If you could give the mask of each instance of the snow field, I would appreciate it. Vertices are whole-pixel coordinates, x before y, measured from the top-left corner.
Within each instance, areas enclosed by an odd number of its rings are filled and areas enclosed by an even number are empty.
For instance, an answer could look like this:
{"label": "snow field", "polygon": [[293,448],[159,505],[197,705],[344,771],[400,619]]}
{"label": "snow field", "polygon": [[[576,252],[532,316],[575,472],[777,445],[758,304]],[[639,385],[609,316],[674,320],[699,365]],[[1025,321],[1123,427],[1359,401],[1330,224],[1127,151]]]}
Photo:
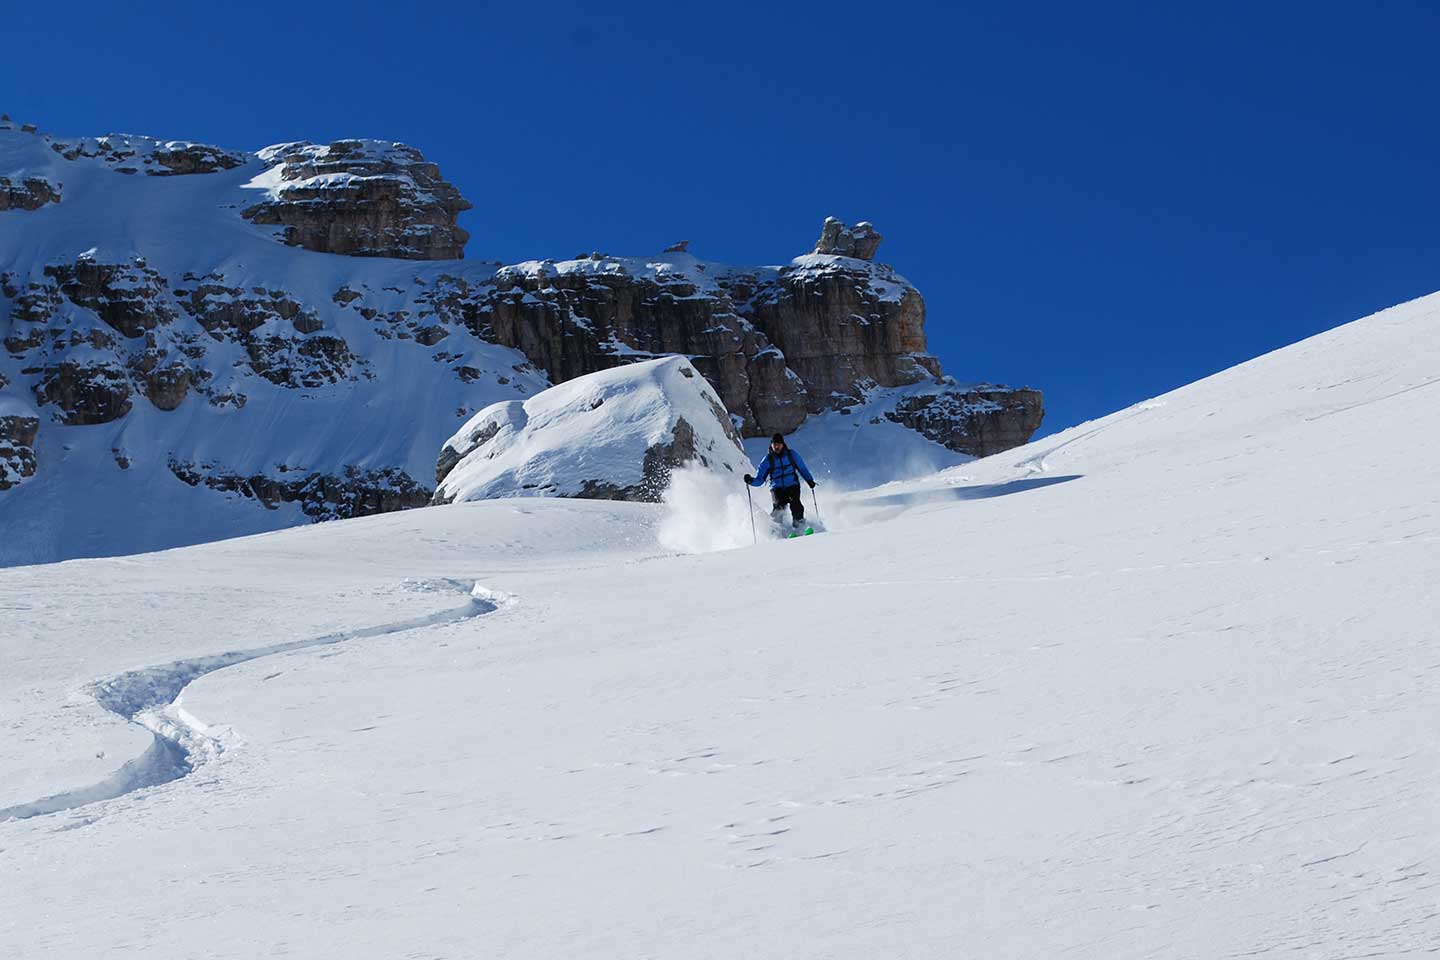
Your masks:
{"label": "snow field", "polygon": [[[249,661],[201,677],[182,691],[189,715],[244,740],[178,781],[60,813],[0,823],[0,871],[12,878],[0,938],[21,956],[549,957],[1316,957],[1417,955],[1439,943],[1440,768],[1433,742],[1440,692],[1434,683],[1440,450],[1438,297],[1389,310],[1096,422],[915,482],[821,498],[828,535],[735,549],[745,493],[678,482],[669,506],[549,500],[490,501],[383,516],[150,555],[0,571],[0,805],[93,783],[149,742],[82,693],[88,683],[138,668],[421,617],[453,606],[453,593],[407,586],[456,579],[520,598],[484,616]],[[713,535],[704,525],[706,503],[725,519]]]}

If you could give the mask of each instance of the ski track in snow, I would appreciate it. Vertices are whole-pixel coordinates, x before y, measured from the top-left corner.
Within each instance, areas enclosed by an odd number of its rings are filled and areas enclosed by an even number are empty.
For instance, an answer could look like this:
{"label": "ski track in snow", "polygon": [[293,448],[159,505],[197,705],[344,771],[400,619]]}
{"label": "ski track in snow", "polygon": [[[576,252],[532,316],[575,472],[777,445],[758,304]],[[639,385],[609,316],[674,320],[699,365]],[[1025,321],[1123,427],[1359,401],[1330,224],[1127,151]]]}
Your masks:
{"label": "ski track in snow", "polygon": [[153,735],[152,745],[98,783],[0,809],[0,823],[67,811],[178,780],[224,752],[224,744],[209,732],[208,726],[176,705],[181,693],[192,681],[232,666],[275,655],[458,622],[494,611],[514,601],[512,595],[460,580],[436,581],[435,585],[469,595],[464,606],[411,619],[254,648],[179,660],[121,673],[93,683],[86,688],[100,706],[129,723],[140,725]]}
{"label": "ski track in snow", "polygon": [[1041,452],[1016,463],[1017,468],[1026,470],[1031,473],[1042,473],[1049,470],[1047,459],[1061,450],[1096,436],[1126,421],[1164,406],[1163,401],[1150,400],[1137,405],[1130,413],[1110,416],[1093,429],[1079,434]]}

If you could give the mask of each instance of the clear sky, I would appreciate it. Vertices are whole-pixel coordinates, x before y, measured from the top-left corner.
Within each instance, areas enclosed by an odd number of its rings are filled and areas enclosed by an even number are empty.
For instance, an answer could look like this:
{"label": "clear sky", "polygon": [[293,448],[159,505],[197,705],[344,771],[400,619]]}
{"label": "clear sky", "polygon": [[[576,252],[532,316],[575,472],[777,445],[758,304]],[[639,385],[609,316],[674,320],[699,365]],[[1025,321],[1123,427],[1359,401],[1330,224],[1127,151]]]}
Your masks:
{"label": "clear sky", "polygon": [[931,349],[957,378],[1033,385],[1047,392],[1047,432],[1100,415],[1348,320],[1440,288],[1440,68],[1440,5],[1425,2],[1311,3],[522,3],[8,3],[0,27],[0,110],[62,136],[124,131],[250,149],[285,140],[377,136],[418,145],[471,200],[469,257],[510,261],[591,251],[643,255],[684,237],[703,259],[773,264],[810,250],[825,215],[872,220],[886,236],[880,253],[925,293]]}

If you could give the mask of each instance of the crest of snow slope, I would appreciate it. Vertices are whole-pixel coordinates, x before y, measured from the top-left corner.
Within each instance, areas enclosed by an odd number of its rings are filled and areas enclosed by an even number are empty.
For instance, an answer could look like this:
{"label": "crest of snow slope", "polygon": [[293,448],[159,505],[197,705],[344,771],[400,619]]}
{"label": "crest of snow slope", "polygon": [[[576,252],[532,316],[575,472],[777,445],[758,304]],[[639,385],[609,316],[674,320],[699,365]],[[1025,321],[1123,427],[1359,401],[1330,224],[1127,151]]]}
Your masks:
{"label": "crest of snow slope", "polygon": [[581,496],[657,500],[669,482],[671,468],[693,460],[698,468],[738,478],[749,468],[738,438],[719,397],[684,357],[670,357],[618,367],[574,379],[543,391],[524,401],[507,401],[487,407],[463,426],[445,445],[445,456],[461,458],[437,489],[436,499],[448,502],[519,496]]}
{"label": "crest of snow slope", "polygon": [[141,557],[0,570],[0,809],[98,781],[147,748],[151,734],[104,712],[84,690],[90,682],[152,665],[417,619],[451,602],[432,583],[472,580],[517,599],[484,617],[253,660],[203,677],[181,691],[182,708],[234,746],[176,782],[66,812],[0,824],[0,864],[8,880],[0,939],[14,956],[396,957],[541,956],[843,957],[1166,958],[1409,956],[1440,943],[1434,881],[1440,867],[1436,581],[1440,574],[1440,295],[1382,312],[1120,413],[929,479],[821,502],[851,524],[827,535],[697,556],[665,556],[653,540],[663,506],[546,499],[488,501],[367,518]]}

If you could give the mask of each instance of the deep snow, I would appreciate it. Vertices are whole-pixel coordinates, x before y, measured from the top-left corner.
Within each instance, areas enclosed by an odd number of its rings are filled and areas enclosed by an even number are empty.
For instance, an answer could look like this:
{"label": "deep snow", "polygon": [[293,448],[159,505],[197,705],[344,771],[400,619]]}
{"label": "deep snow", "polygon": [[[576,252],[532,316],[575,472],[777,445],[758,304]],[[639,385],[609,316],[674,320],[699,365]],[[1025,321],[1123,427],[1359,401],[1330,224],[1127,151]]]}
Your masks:
{"label": "deep snow", "polygon": [[[152,734],[100,707],[90,684],[146,667],[340,633],[379,632],[337,644],[273,654],[207,674],[184,688],[175,704],[221,739],[224,750],[177,781],[63,812],[0,823],[1,939],[12,956],[598,957],[1318,957],[1418,955],[1440,943],[1436,650],[1440,433],[1440,295],[1348,325],[1117,414],[917,482],[819,498],[832,532],[800,540],[686,554],[657,538],[704,528],[704,495],[662,506],[555,500],[487,501],[323,525],[158,554],[0,571],[0,808],[95,784],[150,747]],[[386,628],[453,608],[455,581],[508,595],[482,617],[387,633]]]}

